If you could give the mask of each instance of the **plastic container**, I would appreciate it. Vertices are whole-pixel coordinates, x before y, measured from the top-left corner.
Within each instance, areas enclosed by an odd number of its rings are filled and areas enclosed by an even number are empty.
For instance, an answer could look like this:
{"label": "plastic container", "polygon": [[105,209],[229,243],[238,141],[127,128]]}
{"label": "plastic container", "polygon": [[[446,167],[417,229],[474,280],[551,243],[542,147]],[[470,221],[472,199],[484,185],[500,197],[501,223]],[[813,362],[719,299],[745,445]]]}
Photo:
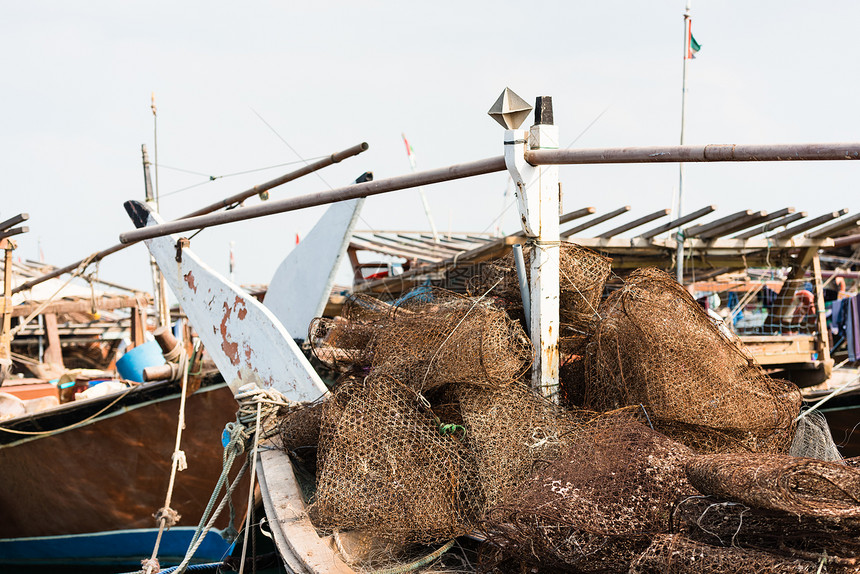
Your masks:
{"label": "plastic container", "polygon": [[143,382],[143,369],[147,367],[160,365],[165,363],[160,347],[156,341],[150,341],[134,348],[124,354],[116,363],[116,369],[122,379],[139,382]]}

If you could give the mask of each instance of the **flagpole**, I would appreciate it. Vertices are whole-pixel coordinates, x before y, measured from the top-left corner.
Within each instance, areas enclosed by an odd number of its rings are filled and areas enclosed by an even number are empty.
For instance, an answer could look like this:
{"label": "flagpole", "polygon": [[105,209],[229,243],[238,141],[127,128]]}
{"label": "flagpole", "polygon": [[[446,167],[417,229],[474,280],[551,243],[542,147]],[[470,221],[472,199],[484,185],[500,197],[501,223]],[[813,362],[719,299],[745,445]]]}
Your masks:
{"label": "flagpole", "polygon": [[[684,43],[682,83],[681,123],[680,138],[680,146],[685,144],[685,127],[687,84],[687,76],[691,38],[690,16],[691,0],[687,0],[684,18]],[[676,280],[683,285],[684,236],[681,225],[676,232],[677,247],[676,252]],[[683,201],[684,165],[683,161],[679,165],[679,181],[676,218],[683,217]]]}
{"label": "flagpole", "polygon": [[[435,243],[439,243],[438,232],[430,210],[428,202],[423,187],[419,187],[418,191],[427,218],[431,227],[432,235]],[[413,151],[404,133],[401,134],[401,135],[407,150],[407,154],[410,161],[411,171],[415,174],[416,168],[416,163]]]}

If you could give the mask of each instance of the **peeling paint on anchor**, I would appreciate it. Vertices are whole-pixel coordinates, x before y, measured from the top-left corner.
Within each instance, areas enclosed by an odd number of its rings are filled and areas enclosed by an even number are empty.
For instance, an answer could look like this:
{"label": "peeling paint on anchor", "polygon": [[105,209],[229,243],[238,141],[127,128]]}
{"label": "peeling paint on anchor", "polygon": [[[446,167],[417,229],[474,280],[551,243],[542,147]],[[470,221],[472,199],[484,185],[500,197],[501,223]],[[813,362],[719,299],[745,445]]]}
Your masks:
{"label": "peeling paint on anchor", "polygon": [[[240,364],[239,343],[232,340],[228,329],[228,323],[233,312],[236,311],[236,318],[240,321],[244,320],[247,315],[247,310],[245,302],[241,297],[236,296],[232,306],[227,302],[222,303],[224,312],[220,326],[220,331],[222,339],[221,348],[224,353],[230,361],[233,366]],[[244,353],[247,360],[250,360],[251,348],[244,344]]]}
{"label": "peeling paint on anchor", "polygon": [[192,271],[188,271],[183,277],[186,283],[191,290],[196,294],[197,292],[197,286],[195,282],[194,276]]}

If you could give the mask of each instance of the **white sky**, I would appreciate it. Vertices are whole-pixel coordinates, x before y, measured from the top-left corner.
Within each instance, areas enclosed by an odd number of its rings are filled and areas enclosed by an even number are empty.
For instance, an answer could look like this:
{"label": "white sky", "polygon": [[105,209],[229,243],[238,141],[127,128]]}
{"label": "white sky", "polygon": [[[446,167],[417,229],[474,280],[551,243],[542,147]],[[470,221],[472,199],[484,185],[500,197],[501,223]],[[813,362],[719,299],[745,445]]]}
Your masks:
{"label": "white sky", "polygon": [[[552,95],[563,144],[570,142],[604,110],[609,109],[575,145],[581,147],[676,144],[679,136],[684,1],[437,2],[396,2],[5,2],[0,27],[0,187],[0,220],[26,210],[31,232],[19,240],[21,256],[38,259],[38,239],[48,261],[61,266],[116,243],[119,232],[132,228],[121,203],[144,195],[139,144],[154,148],[149,93],[156,92],[160,164],[217,176],[299,159],[255,114],[255,110],[304,158],[323,156],[367,140],[370,151],[318,173],[282,187],[271,195],[280,198],[341,186],[370,169],[377,179],[410,171],[399,133],[405,132],[417,153],[420,170],[502,154],[502,129],[485,114],[506,85],[531,103],[536,95]],[[690,67],[687,143],[764,143],[860,140],[860,83],[855,49],[860,2],[726,1],[693,3],[693,33],[703,48]],[[745,208],[774,210],[791,205],[813,216],[843,207],[860,211],[859,162],[688,165],[685,187],[686,210],[716,203],[722,215]],[[677,185],[677,165],[561,167],[566,211],[593,204],[601,213],[629,203],[633,213],[613,225],[670,205]],[[318,208],[204,231],[191,242],[196,253],[226,274],[229,241],[236,241],[237,281],[266,284],[298,234],[304,236],[322,212]],[[441,230],[490,231],[503,206],[506,174],[495,174],[426,189],[433,214]],[[206,178],[163,168],[158,171],[163,215],[170,219],[293,169],[288,167],[223,179],[173,195],[166,194]],[[416,191],[404,191],[368,199],[360,228],[428,229]],[[101,263],[101,277],[149,290],[146,250],[139,245]],[[505,232],[518,230],[513,207],[501,221]]]}

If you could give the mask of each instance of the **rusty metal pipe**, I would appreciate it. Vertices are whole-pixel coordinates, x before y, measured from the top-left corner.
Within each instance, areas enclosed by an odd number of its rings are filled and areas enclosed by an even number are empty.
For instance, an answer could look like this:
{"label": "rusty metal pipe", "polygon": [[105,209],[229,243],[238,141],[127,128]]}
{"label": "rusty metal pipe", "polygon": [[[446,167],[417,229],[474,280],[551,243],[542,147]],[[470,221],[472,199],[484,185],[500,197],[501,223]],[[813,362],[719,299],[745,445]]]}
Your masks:
{"label": "rusty metal pipe", "polygon": [[783,161],[836,160],[860,160],[860,143],[803,143],[801,144],[773,144],[753,145],[721,144],[637,147],[621,148],[563,149],[554,150],[546,149],[525,151],[525,159],[532,165],[571,164],[703,162]]}
{"label": "rusty metal pipe", "polygon": [[[361,153],[370,148],[366,142],[362,143],[332,154],[328,157],[309,164],[282,176],[239,193],[188,214],[179,219],[184,219],[210,213],[224,207],[240,202],[253,196],[343,160]],[[47,274],[22,284],[12,290],[13,294],[28,289],[43,282],[74,270],[86,260],[82,259],[63,267],[56,269]],[[98,252],[91,261],[96,262],[128,247],[136,242],[123,242]]]}
{"label": "rusty metal pipe", "polygon": [[356,184],[321,192],[269,202],[237,210],[222,212],[169,222],[164,224],[141,228],[120,234],[121,243],[131,243],[160,236],[214,226],[341,201],[427,185],[469,177],[503,171],[507,169],[503,155],[496,157],[400,176]]}

